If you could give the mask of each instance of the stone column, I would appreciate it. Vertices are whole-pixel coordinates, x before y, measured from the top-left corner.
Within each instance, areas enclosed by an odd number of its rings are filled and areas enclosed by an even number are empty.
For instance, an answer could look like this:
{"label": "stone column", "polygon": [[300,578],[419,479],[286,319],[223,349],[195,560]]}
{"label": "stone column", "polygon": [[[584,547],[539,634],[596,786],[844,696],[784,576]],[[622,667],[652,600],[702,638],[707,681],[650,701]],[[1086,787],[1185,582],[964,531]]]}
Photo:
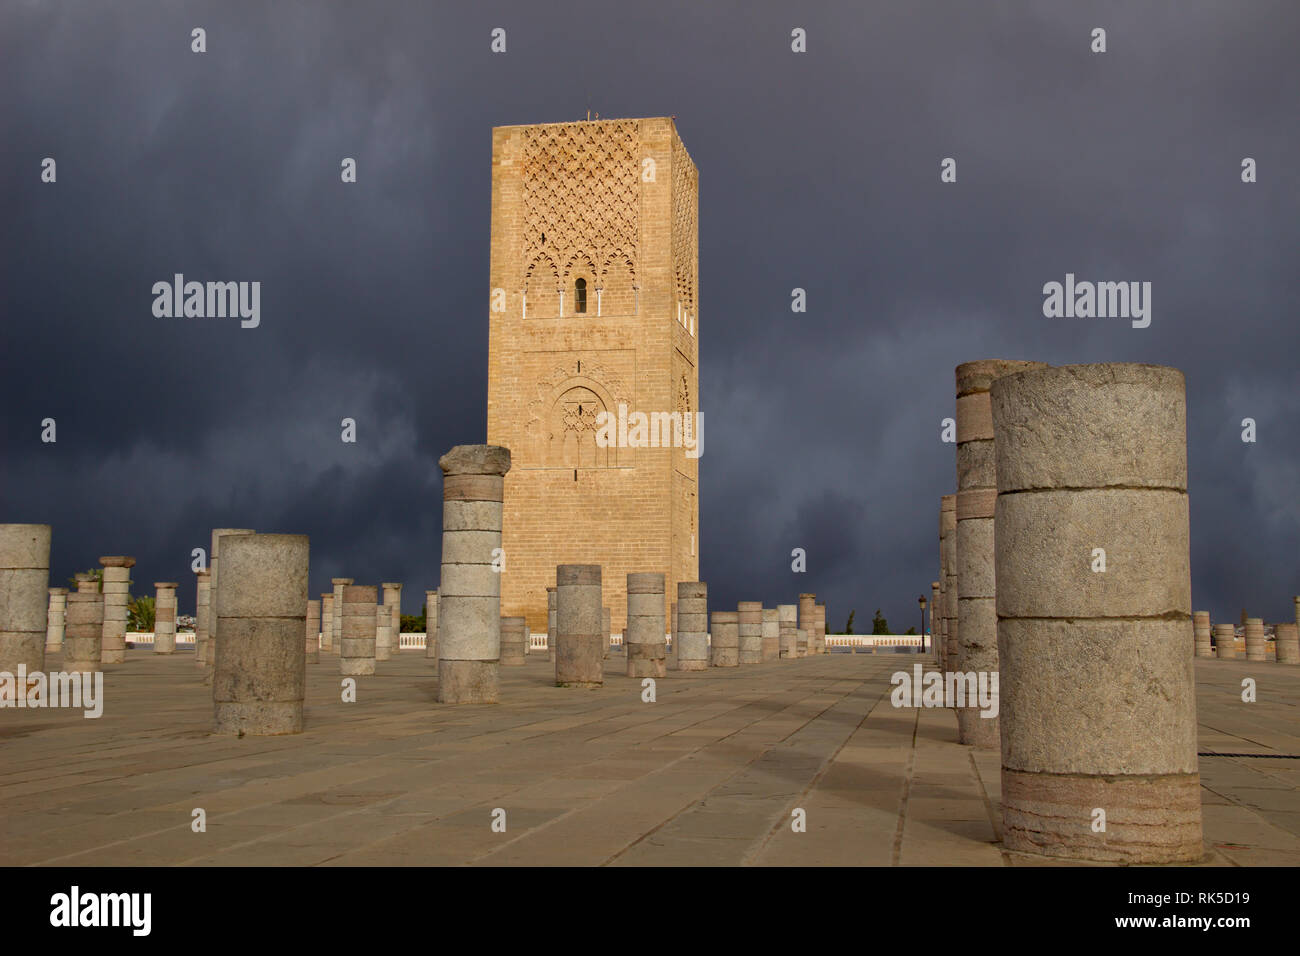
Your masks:
{"label": "stone column", "polygon": [[763,608],[761,602],[739,602],[737,611],[738,627],[738,664],[762,663],[763,655]]}
{"label": "stone column", "polygon": [[76,592],[68,595],[67,624],[62,659],[62,669],[66,672],[85,672],[92,673],[101,671],[103,602],[98,580],[91,575],[85,573],[76,575],[78,587]]}
{"label": "stone column", "polygon": [[798,657],[797,612],[797,605],[787,605],[777,605],[777,612],[780,636],[780,659],[793,659]]}
{"label": "stone column", "polygon": [[602,629],[603,633],[602,654],[602,659],[608,659],[610,652],[612,637],[611,615],[609,607],[602,607]]}
{"label": "stone column", "polygon": [[211,626],[211,605],[210,572],[205,570],[195,572],[196,584],[195,663],[200,670],[206,669],[209,638]]}
{"label": "stone column", "polygon": [[600,636],[603,617],[601,602],[602,570],[600,565],[559,565],[556,570],[556,621],[557,637],[556,644],[555,681],[557,686],[595,687],[603,684],[603,661]]}
{"label": "stone column", "polygon": [[178,604],[176,590],[180,584],[176,582],[155,582],[155,604],[154,649],[155,654],[173,654],[175,650],[176,619]]}
{"label": "stone column", "polygon": [[340,603],[335,607],[343,609],[335,616],[342,626],[339,639],[340,661],[340,674],[344,676],[368,676],[376,673],[375,648],[378,614],[377,603],[379,589],[375,586],[343,585]]}
{"label": "stone column", "polygon": [[[994,513],[997,491],[994,439],[989,390],[992,383],[1006,374],[1047,367],[1044,363],[990,359],[963,363],[955,368],[956,402],[956,473],[954,567],[957,630],[956,653],[951,670],[989,674],[999,672],[994,564]],[[982,716],[979,706],[957,707],[958,741],[982,749],[999,748],[999,718]]]}
{"label": "stone column", "polygon": [[1275,627],[1276,662],[1284,664],[1300,664],[1300,630],[1295,623],[1277,623]]}
{"label": "stone column", "polygon": [[780,655],[780,626],[777,608],[762,608],[762,652],[761,656],[763,661],[776,660]]}
{"label": "stone column", "polygon": [[941,634],[939,628],[936,626],[940,619],[938,613],[941,607],[940,582],[934,581],[931,586],[930,623],[930,634],[931,652],[935,655],[937,664],[942,658],[940,643]]}
{"label": "stone column", "polygon": [[439,459],[443,474],[444,505],[439,634],[439,700],[443,703],[496,703],[499,695],[498,676],[500,653],[500,574],[494,568],[494,552],[501,548],[504,478],[511,465],[510,450],[498,446],[458,445]]}
{"label": "stone column", "polygon": [[312,599],[307,602],[305,633],[305,659],[307,663],[319,663],[321,627],[321,614],[322,600]]}
{"label": "stone column", "polygon": [[321,614],[321,631],[320,642],[323,650],[338,652],[338,646],[334,640],[334,591],[324,592],[320,595]]}
{"label": "stone column", "polygon": [[214,733],[235,735],[276,735],[302,732],[305,689],[304,635],[306,626],[309,540],[305,535],[245,534],[226,536],[221,545],[220,566],[216,597],[217,641],[213,675]]}
{"label": "stone column", "polygon": [[944,671],[954,671],[961,667],[958,652],[958,614],[956,518],[956,494],[942,496],[940,517],[941,561],[943,584],[942,595],[944,627]]}
{"label": "stone column", "polygon": [[825,640],[826,626],[825,620],[826,618],[826,608],[824,604],[815,604],[814,628],[815,654],[826,654]]}
{"label": "stone column", "polygon": [[344,588],[354,583],[354,578],[337,577],[330,579],[334,594],[333,608],[334,612],[333,621],[333,642],[336,648],[341,646],[342,622],[341,610],[343,601],[342,594]]}
{"label": "stone column", "polygon": [[220,539],[224,537],[253,534],[253,529],[238,529],[220,528],[212,531],[208,565],[209,575],[209,604],[208,642],[205,658],[205,684],[211,684],[217,644],[219,640],[218,627],[218,615],[216,609],[216,596],[219,583],[219,559]]}
{"label": "stone column", "polygon": [[678,670],[678,661],[677,656],[678,646],[677,631],[678,621],[677,602],[670,602],[670,609],[671,642],[667,655],[667,668],[670,670]]}
{"label": "stone column", "polygon": [[679,582],[677,590],[677,629],[674,633],[674,644],[677,649],[677,669],[683,671],[699,671],[707,668],[709,661],[707,605],[707,584],[703,582]]}
{"label": "stone column", "polygon": [[[1194,861],[1203,855],[1192,644],[1184,375],[1172,368],[1116,363],[1037,369],[1000,378],[991,385],[998,494],[996,505],[996,600],[1001,666],[1001,726],[1003,831],[1006,848],[1050,856],[1143,864]],[[1095,807],[1106,810],[1106,831],[1093,833]],[[1091,571],[1097,548],[1105,550],[1106,572]]]}
{"label": "stone column", "polygon": [[739,665],[739,649],[738,612],[730,611],[714,611],[711,616],[711,667],[735,667]]}
{"label": "stone column", "polygon": [[1236,658],[1235,639],[1235,627],[1231,624],[1216,624],[1213,629],[1216,653],[1218,659],[1232,660]]}
{"label": "stone column", "polygon": [[1297,626],[1300,626],[1300,596],[1293,597],[1295,612],[1295,619]]}
{"label": "stone column", "polygon": [[437,646],[438,636],[439,595],[438,589],[426,590],[425,614],[426,618],[426,642],[425,655],[426,659],[438,660],[438,650]]}
{"label": "stone column", "polygon": [[385,661],[391,658],[391,615],[387,606],[380,604],[374,608],[376,625],[375,656],[376,661]]}
{"label": "stone column", "polygon": [[553,585],[546,588],[547,594],[547,639],[548,661],[553,664],[555,659],[557,635],[556,628],[556,589]]}
{"label": "stone column", "polygon": [[797,629],[804,631],[804,637],[800,639],[799,652],[799,657],[805,657],[815,652],[815,612],[816,604],[814,593],[800,593],[798,604],[798,622]]}
{"label": "stone column", "polygon": [[1262,618],[1248,618],[1245,627],[1245,659],[1249,661],[1267,661],[1267,641]]}
{"label": "stone column", "polygon": [[49,593],[49,560],[52,532],[50,525],[26,524],[0,524],[0,670],[12,674],[16,693],[22,696],[8,702],[11,707],[19,699],[26,700],[31,690],[29,682],[19,687],[19,667],[24,668],[27,674],[44,671]]}
{"label": "stone column", "polygon": [[[400,652],[400,637],[401,583],[383,583],[383,603],[389,614],[389,635],[388,652],[389,656]],[[390,657],[380,655],[377,646],[377,660],[386,660]]]}
{"label": "stone column", "polygon": [[49,595],[45,644],[45,653],[61,652],[65,634],[67,597],[70,589],[64,588],[48,588]]}
{"label": "stone column", "polygon": [[624,634],[624,646],[627,660],[626,673],[629,678],[658,678],[666,676],[665,576],[662,572],[627,573],[627,622]]}
{"label": "stone column", "polygon": [[1194,653],[1196,657],[1210,658],[1214,656],[1211,640],[1211,628],[1210,615],[1208,611],[1198,611],[1193,613],[1194,647]]}
{"label": "stone column", "polygon": [[511,616],[500,618],[501,637],[500,666],[526,666],[528,636],[526,617]]}
{"label": "stone column", "polygon": [[124,556],[101,556],[99,561],[103,568],[102,579],[102,591],[104,602],[103,637],[101,651],[103,665],[116,664],[125,662],[125,635],[129,613],[130,568],[135,564],[135,558]]}

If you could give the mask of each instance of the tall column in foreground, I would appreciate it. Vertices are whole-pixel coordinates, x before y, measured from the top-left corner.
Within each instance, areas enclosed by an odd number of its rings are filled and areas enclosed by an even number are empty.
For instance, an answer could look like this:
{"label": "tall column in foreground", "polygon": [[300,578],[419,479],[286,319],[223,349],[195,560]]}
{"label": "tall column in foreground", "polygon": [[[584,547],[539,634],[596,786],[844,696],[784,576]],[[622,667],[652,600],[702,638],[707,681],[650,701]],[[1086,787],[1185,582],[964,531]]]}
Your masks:
{"label": "tall column in foreground", "polygon": [[0,524],[0,670],[12,674],[16,693],[26,700],[30,688],[18,685],[19,668],[24,667],[27,673],[44,672],[48,601],[49,561],[52,532],[50,525],[26,524]]}
{"label": "tall column in foreground", "polygon": [[670,627],[671,643],[668,650],[666,664],[667,670],[679,670],[677,657],[678,645],[677,635],[678,619],[677,602],[670,602]]}
{"label": "tall column in foreground", "polygon": [[218,625],[218,615],[216,609],[216,593],[219,586],[219,553],[222,538],[256,533],[251,529],[241,529],[219,528],[212,531],[208,563],[209,577],[209,600],[210,604],[207,651],[205,657],[205,685],[212,682],[216,648],[219,640]]}
{"label": "tall column in foreground", "polygon": [[102,590],[104,601],[103,637],[101,650],[103,664],[116,664],[125,662],[125,635],[129,613],[130,568],[135,565],[135,558],[126,556],[103,556],[98,559],[102,567]]}
{"label": "tall column in foreground", "polygon": [[78,590],[68,596],[67,623],[61,668],[66,672],[81,672],[94,673],[102,670],[101,660],[103,603],[98,580],[91,575],[83,573],[76,575]]}
{"label": "tall column in foreground", "polygon": [[381,603],[374,608],[376,623],[375,656],[376,661],[387,661],[391,655],[391,615],[387,606]]}
{"label": "tall column in foreground", "polygon": [[210,571],[204,570],[195,572],[196,582],[195,663],[200,670],[206,669],[211,618]]}
{"label": "tall column in foreground", "polygon": [[178,604],[176,590],[179,586],[177,582],[155,582],[155,613],[154,636],[154,652],[158,654],[171,654],[175,652],[176,617]]}
{"label": "tall column in foreground", "polygon": [[825,638],[826,632],[826,608],[824,604],[816,604],[814,616],[814,628],[815,654],[826,654]]}
{"label": "tall column in foreground", "polygon": [[602,607],[602,630],[603,634],[602,647],[602,659],[608,659],[610,651],[612,636],[611,613],[609,607]]}
{"label": "tall column in foreground", "polygon": [[673,636],[677,654],[677,669],[681,671],[697,671],[707,669],[709,662],[707,607],[707,584],[703,582],[678,582],[677,629]]}
{"label": "tall column in foreground", "polygon": [[957,670],[960,662],[957,654],[958,638],[958,626],[957,607],[958,600],[956,571],[957,557],[956,528],[956,494],[941,496],[940,529],[941,565],[943,584],[941,595],[944,628],[943,651],[943,668],[946,672]]}
{"label": "tall column in foreground", "polygon": [[500,621],[500,575],[494,562],[501,549],[504,477],[510,468],[510,451],[503,447],[484,445],[456,446],[438,461],[443,472],[444,507],[441,585],[439,591],[439,700],[443,703],[496,703],[499,697]]}
{"label": "tall column in foreground", "polygon": [[[963,363],[955,368],[956,402],[956,435],[955,562],[957,635],[955,671],[991,675],[998,672],[999,666],[994,558],[994,514],[997,491],[995,442],[989,393],[992,382],[1008,374],[1046,367],[1045,363],[990,359]],[[999,721],[995,711],[970,704],[956,709],[959,742],[990,751],[999,747]]]}
{"label": "tall column in foreground", "polygon": [[249,534],[228,536],[223,542],[216,608],[219,634],[213,676],[214,734],[265,735],[301,733],[305,690],[305,663],[304,640],[307,601],[309,540],[305,535]]}
{"label": "tall column in foreground", "polygon": [[600,565],[559,565],[556,570],[556,617],[557,639],[555,670],[556,686],[594,687],[603,685],[603,663],[601,634],[603,617],[601,604],[602,570]]}
{"label": "tall column in foreground", "polygon": [[[999,378],[991,389],[997,467],[996,558],[998,630],[1001,655],[1002,796],[1005,845],[1011,849],[1058,857],[1146,864],[1197,860],[1203,855],[1193,674],[1184,377],[1174,368],[1116,363],[1039,369]],[[1105,831],[1094,831],[1098,807],[1105,812]],[[1103,550],[1106,571],[1093,571]]]}
{"label": "tall column in foreground", "polygon": [[45,653],[61,652],[65,635],[67,596],[70,590],[66,588],[48,588],[49,596],[45,645]]}
{"label": "tall column in foreground", "polygon": [[627,664],[626,675],[632,678],[658,678],[666,675],[665,608],[665,575],[661,572],[632,572],[627,574],[627,621],[624,637]]}

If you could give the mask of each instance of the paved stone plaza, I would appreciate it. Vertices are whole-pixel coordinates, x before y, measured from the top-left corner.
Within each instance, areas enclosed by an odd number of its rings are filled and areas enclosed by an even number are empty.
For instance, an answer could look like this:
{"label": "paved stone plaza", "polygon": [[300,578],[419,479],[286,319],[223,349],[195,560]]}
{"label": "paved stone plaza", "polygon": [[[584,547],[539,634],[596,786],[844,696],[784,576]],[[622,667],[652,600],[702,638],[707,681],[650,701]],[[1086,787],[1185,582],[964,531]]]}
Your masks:
{"label": "paved stone plaza", "polygon": [[[342,703],[335,653],[308,667],[304,733],[290,737],[212,736],[212,691],[185,649],[169,656],[137,647],[105,675],[104,717],[88,721],[79,710],[0,710],[0,865],[400,865],[481,863],[493,865],[1053,865],[1052,861],[1001,850],[999,754],[959,745],[953,710],[898,710],[890,705],[890,674],[916,663],[916,656],[838,654],[673,674],[657,681],[657,702],[642,703],[640,683],[608,665],[602,688],[558,688],[544,652],[501,672],[499,705],[439,706],[433,669],[420,650],[399,652],[374,676],[358,677],[358,703]],[[1199,763],[1208,865],[1300,865],[1300,759],[1202,755]],[[1240,661],[1196,661],[1199,749],[1202,753],[1300,755],[1300,668]],[[1258,703],[1241,703],[1241,680],[1249,675],[1258,682]],[[807,813],[807,832],[791,832],[791,810]],[[192,810],[206,811],[206,833],[191,832]],[[506,810],[506,833],[492,832],[493,809]]]}

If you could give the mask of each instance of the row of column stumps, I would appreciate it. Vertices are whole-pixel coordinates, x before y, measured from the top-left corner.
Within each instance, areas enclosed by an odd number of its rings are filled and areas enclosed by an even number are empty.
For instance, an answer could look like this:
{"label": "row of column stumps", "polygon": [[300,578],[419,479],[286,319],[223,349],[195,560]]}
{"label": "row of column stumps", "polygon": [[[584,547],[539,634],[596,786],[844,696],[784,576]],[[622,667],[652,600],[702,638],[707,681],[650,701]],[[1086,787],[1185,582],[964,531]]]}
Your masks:
{"label": "row of column stumps", "polygon": [[[994,515],[997,492],[994,434],[989,389],[995,380],[1010,373],[1048,367],[1043,363],[997,360],[982,360],[960,364],[955,370],[956,400],[956,459],[957,491],[948,524],[955,608],[950,607],[956,626],[949,644],[950,671],[998,673],[999,665],[994,556]],[[956,709],[959,743],[996,751],[1000,745],[998,717],[983,717],[976,701]]]}

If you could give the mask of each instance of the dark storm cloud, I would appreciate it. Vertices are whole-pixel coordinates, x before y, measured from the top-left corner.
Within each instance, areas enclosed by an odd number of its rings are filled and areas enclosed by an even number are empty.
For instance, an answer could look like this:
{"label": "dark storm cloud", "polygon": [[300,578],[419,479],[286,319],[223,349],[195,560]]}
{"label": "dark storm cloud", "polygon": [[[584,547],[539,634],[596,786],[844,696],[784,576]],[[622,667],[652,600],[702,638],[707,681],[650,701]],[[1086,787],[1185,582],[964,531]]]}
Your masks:
{"label": "dark storm cloud", "polygon": [[[953,446],[939,443],[939,420],[953,413],[953,366],[977,357],[1156,362],[1187,373],[1194,603],[1226,618],[1244,605],[1272,619],[1288,616],[1300,561],[1300,384],[1296,370],[1297,89],[1294,3],[958,4],[888,4],[345,4],[5,4],[0,34],[3,356],[0,503],[5,520],[53,523],[55,583],[108,552],[137,555],[137,592],[155,580],[188,581],[189,554],[219,525],[311,534],[313,592],[338,573],[405,582],[408,612],[438,578],[440,509],[437,455],[485,435],[490,127],[580,118],[672,114],[701,172],[701,557],[715,606],[792,600],[800,590],[826,595],[833,629],[856,607],[861,628],[877,606],[901,629],[936,575],[938,498],[955,485]],[[150,286],[178,272],[195,279],[261,281],[262,326],[242,331],[234,321],[154,319]],[[1153,323],[1043,318],[1041,286],[1070,272],[1083,279],[1152,281]],[[1239,183],[1241,157],[1259,160],[1260,183]],[[1088,53],[1091,27],[1107,28],[1109,53]],[[37,181],[42,157],[58,159],[58,185]],[[791,27],[808,29],[809,53],[789,53]],[[358,159],[359,183],[339,183],[341,157]],[[59,443],[40,444],[39,421],[57,418]],[[957,158],[958,183],[939,183],[939,160]],[[191,27],[206,27],[209,53],[190,53]],[[489,30],[508,30],[508,53],[489,53]],[[358,444],[339,442],[341,418],[358,420]],[[1239,441],[1241,418],[1259,422],[1258,444]],[[790,313],[791,288],[807,289],[808,313]],[[807,549],[808,574],[790,573],[791,549]]]}

